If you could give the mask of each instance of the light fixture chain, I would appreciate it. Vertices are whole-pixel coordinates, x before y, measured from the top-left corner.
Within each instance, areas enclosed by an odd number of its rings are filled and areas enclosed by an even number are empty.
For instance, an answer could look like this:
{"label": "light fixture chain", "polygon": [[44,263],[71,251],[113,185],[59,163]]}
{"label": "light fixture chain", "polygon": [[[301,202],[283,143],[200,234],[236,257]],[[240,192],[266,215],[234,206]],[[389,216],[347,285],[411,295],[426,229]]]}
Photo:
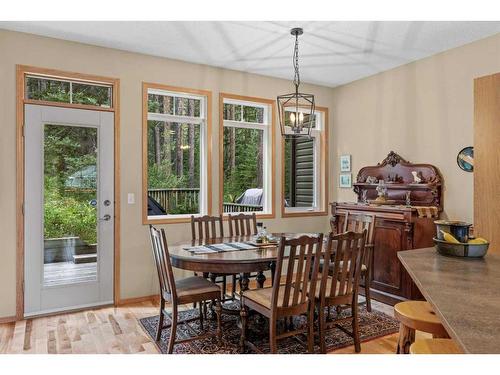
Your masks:
{"label": "light fixture chain", "polygon": [[298,87],[300,84],[299,64],[298,47],[298,35],[296,35],[296,38],[294,50],[294,55],[293,64],[295,72],[294,77],[294,84],[298,89]]}

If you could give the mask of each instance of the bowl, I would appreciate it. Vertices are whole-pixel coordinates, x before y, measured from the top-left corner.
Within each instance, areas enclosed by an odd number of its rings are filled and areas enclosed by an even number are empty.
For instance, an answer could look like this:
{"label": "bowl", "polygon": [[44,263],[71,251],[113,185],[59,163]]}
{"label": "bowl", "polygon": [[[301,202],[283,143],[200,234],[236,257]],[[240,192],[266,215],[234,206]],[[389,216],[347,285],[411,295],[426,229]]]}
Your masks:
{"label": "bowl", "polygon": [[480,258],[485,256],[488,250],[489,243],[481,244],[456,243],[452,243],[436,238],[434,238],[435,247],[438,252],[443,255],[461,257],[476,258]]}
{"label": "bowl", "polygon": [[454,236],[459,242],[463,243],[467,243],[469,236],[469,229],[471,224],[464,222],[460,221],[442,220],[433,221],[436,225],[437,233],[437,239],[444,240],[441,230],[450,234]]}

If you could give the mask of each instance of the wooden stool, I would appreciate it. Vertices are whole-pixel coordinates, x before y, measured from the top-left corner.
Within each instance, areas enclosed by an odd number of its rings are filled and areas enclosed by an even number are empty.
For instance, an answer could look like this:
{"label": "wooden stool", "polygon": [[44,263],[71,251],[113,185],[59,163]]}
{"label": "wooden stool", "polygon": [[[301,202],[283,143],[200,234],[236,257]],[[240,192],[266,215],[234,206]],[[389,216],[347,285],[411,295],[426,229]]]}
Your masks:
{"label": "wooden stool", "polygon": [[410,354],[462,354],[462,352],[454,342],[450,339],[422,339],[414,342],[410,347]]}
{"label": "wooden stool", "polygon": [[428,302],[424,301],[407,301],[399,303],[394,306],[394,312],[395,318],[399,320],[400,324],[399,336],[397,350],[397,354],[408,354],[411,344],[413,344],[415,340],[415,330],[431,333],[434,338],[449,338],[449,336]]}

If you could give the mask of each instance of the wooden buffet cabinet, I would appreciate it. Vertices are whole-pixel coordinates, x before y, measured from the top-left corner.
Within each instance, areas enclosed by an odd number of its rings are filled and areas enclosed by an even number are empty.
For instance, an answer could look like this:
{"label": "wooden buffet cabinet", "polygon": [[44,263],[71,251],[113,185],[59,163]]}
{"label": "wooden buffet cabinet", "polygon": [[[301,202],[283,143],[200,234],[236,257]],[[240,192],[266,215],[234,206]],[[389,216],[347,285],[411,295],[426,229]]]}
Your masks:
{"label": "wooden buffet cabinet", "polygon": [[[437,207],[438,214],[442,210],[441,187],[441,177],[436,167],[426,164],[413,164],[406,161],[398,155],[391,152],[386,159],[377,165],[363,168],[359,172],[353,189],[358,196],[358,202],[352,203],[347,202],[343,203],[337,202],[330,203],[331,211],[331,224],[333,232],[338,232],[338,228],[342,228],[343,221],[347,212],[355,214],[371,214],[375,216],[374,237],[374,248],[372,262],[371,294],[374,299],[393,305],[398,302],[410,299],[419,299],[423,298],[400,262],[397,256],[398,251],[415,249],[433,246],[433,238],[435,234],[435,217],[420,217],[417,206]],[[387,185],[388,191],[388,199],[396,200],[396,205],[386,206],[378,206],[362,203],[363,196],[372,199],[376,196],[376,184],[367,184],[365,179],[369,176],[394,182]],[[412,171],[417,171],[422,180],[421,184],[413,184]],[[404,198],[409,191],[412,202],[411,206],[404,205]]]}

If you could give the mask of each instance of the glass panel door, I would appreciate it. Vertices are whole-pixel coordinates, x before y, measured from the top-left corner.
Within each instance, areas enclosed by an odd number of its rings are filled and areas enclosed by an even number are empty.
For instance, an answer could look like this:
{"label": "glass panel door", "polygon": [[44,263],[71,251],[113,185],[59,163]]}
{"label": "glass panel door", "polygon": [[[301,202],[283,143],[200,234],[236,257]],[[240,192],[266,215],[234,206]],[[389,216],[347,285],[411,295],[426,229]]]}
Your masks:
{"label": "glass panel door", "polygon": [[97,187],[98,155],[97,128],[49,124],[44,124],[44,259],[43,282],[44,286],[51,286],[72,283],[84,282],[97,280],[97,238],[98,234],[97,225]]}

